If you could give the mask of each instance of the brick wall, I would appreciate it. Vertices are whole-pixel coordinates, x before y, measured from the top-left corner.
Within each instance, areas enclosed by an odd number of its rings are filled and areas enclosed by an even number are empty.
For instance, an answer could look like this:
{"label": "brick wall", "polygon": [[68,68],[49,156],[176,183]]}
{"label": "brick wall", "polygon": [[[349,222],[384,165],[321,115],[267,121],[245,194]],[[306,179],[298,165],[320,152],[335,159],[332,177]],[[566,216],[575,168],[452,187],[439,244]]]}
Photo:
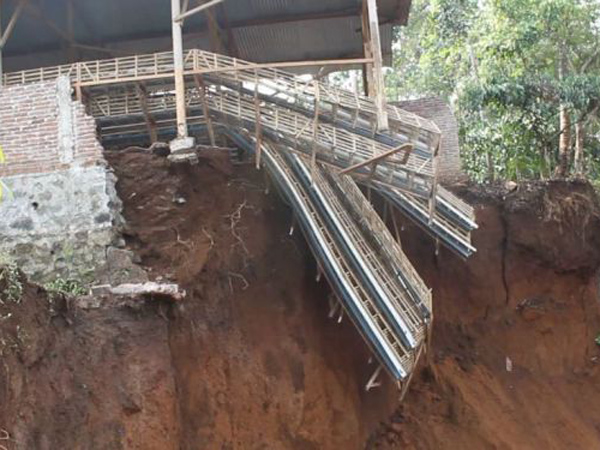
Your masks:
{"label": "brick wall", "polygon": [[102,160],[102,148],[96,138],[96,128],[94,119],[86,114],[83,104],[70,100],[70,87],[66,80],[0,88],[0,143],[6,159],[6,164],[0,166],[0,177],[18,175],[48,173],[67,169],[73,166],[90,166]]}
{"label": "brick wall", "polygon": [[394,104],[401,108],[433,121],[437,124],[442,134],[442,141],[438,173],[442,182],[450,183],[464,180],[467,176],[463,173],[460,153],[458,131],[458,125],[455,117],[449,105],[441,99],[437,97],[428,97],[420,99],[395,102]]}
{"label": "brick wall", "polygon": [[108,169],[102,154],[102,148],[97,139],[94,119],[86,115],[83,105],[72,100],[70,83],[67,78],[56,81],[14,87],[0,88],[0,142],[7,162],[0,166],[0,179],[6,188],[0,203],[0,256],[15,262],[37,281],[51,280],[57,277],[82,279],[83,274],[93,278],[106,267],[108,250],[118,239],[117,229],[121,221],[119,200],[115,190],[115,177]]}

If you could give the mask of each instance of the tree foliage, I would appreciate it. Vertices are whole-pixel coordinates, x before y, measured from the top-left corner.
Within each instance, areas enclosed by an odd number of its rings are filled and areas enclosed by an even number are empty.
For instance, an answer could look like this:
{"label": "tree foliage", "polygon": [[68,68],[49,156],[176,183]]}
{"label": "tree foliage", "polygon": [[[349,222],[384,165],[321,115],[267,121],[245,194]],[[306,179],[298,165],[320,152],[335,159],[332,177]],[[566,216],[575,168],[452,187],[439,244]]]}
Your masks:
{"label": "tree foliage", "polygon": [[598,112],[600,104],[600,3],[596,0],[414,0],[408,27],[396,30],[394,69],[387,77],[388,95],[400,98],[411,98],[429,95],[442,96],[454,106],[461,128],[461,145],[466,168],[477,179],[496,177],[511,179],[546,177],[586,171],[591,177],[600,178],[600,152]]}

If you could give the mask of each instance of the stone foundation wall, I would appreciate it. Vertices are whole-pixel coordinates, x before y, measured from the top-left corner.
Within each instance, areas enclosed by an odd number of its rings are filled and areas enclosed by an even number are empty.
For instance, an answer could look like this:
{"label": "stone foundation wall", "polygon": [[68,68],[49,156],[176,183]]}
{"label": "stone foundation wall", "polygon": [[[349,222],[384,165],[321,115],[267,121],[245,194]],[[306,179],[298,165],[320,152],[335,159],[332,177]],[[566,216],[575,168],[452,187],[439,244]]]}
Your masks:
{"label": "stone foundation wall", "polygon": [[57,82],[41,83],[31,85],[0,88],[0,142],[5,158],[5,164],[0,165],[0,179],[5,186],[0,206],[0,256],[16,262],[37,281],[45,281],[56,277],[90,279],[106,265],[107,250],[117,239],[116,230],[121,221],[120,212],[121,204],[115,190],[115,177],[108,169],[102,154],[102,148],[97,140],[94,119],[86,115],[82,104],[72,100],[70,84],[66,78]]}

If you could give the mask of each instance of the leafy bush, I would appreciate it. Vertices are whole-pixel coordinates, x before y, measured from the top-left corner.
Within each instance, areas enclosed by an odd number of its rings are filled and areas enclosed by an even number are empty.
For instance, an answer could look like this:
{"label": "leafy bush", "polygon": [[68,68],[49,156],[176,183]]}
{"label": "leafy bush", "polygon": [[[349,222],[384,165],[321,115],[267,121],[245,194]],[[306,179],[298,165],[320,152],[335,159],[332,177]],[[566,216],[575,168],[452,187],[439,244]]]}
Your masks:
{"label": "leafy bush", "polygon": [[79,281],[70,279],[66,280],[61,278],[57,278],[57,279],[51,282],[45,284],[44,287],[49,293],[54,294],[58,294],[66,296],[74,296],[85,295],[88,293],[88,289]]}
{"label": "leafy bush", "polygon": [[20,303],[23,293],[23,285],[21,281],[21,277],[17,266],[13,264],[8,264],[0,267],[0,303],[4,304],[6,302]]}

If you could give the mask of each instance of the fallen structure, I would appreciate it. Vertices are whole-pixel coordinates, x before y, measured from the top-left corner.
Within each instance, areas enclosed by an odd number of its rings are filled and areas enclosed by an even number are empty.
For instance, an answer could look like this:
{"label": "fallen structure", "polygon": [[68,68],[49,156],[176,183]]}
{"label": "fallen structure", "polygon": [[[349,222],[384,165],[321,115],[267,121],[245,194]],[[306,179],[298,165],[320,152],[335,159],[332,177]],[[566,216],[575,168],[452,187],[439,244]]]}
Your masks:
{"label": "fallen structure", "polygon": [[[297,217],[306,238],[337,299],[331,307],[334,315],[339,301],[386,371],[405,388],[419,357],[425,349],[433,317],[431,294],[357,184],[376,191],[435,238],[462,257],[467,257],[475,251],[469,235],[476,226],[472,208],[438,184],[436,168],[441,135],[435,123],[393,106],[386,106],[390,130],[379,131],[377,108],[373,100],[313,79],[305,80],[283,71],[200,50],[190,50],[185,59],[185,73],[189,81],[185,88],[186,102],[191,129],[201,130],[213,146],[222,135],[255,157],[257,167],[264,166]],[[4,83],[8,85],[68,78],[98,124],[103,141],[126,142],[137,134],[145,132],[158,136],[163,127],[173,126],[177,108],[172,79],[172,54],[163,53],[83,63],[5,74]],[[372,379],[367,387],[377,384]]]}
{"label": "fallen structure", "polygon": [[[196,49],[182,50],[182,30],[184,19],[210,7],[211,2],[185,11],[178,0],[172,1],[173,52],[142,54],[3,73],[3,86],[56,82],[72,86],[76,99],[83,103],[97,124],[102,144],[117,148],[144,139],[153,142],[170,140],[173,159],[185,159],[194,153],[197,138],[215,148],[218,142],[228,147],[231,142],[253,157],[257,168],[264,167],[287,203],[291,206],[322,272],[329,281],[335,298],[330,315],[341,314],[343,307],[383,367],[405,389],[418,360],[427,345],[433,317],[431,294],[370,202],[371,191],[376,191],[390,206],[397,209],[458,255],[468,258],[475,250],[471,243],[471,233],[476,227],[473,209],[437,182],[442,136],[436,123],[385,102],[383,81],[381,44],[376,1],[364,0],[360,15],[365,59],[329,61],[295,61],[279,63],[254,63],[222,54]],[[369,97],[333,86],[316,77],[299,77],[281,69],[334,65],[364,64]],[[374,387],[379,368],[366,386]]]}

